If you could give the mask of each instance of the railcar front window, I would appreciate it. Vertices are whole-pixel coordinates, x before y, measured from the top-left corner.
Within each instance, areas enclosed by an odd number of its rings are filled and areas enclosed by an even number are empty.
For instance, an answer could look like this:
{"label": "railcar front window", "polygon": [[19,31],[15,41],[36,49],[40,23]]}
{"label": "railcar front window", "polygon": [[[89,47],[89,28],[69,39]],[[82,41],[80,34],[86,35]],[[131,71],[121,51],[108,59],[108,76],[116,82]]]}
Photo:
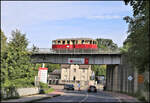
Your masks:
{"label": "railcar front window", "polygon": [[52,44],[56,44],[56,41],[53,41]]}

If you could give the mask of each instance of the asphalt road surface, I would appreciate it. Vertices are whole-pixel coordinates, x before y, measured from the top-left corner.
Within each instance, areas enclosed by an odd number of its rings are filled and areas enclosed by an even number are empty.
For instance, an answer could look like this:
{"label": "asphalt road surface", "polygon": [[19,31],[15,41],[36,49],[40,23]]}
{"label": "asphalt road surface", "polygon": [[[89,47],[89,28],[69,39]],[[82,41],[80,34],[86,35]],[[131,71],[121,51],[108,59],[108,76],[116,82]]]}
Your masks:
{"label": "asphalt road surface", "polygon": [[76,91],[67,90],[62,91],[64,92],[64,94],[60,96],[47,99],[38,101],[39,102],[80,102],[78,103],[87,102],[120,102],[120,101],[117,97],[113,97],[113,96],[107,93],[105,93],[101,91],[99,91],[96,93],[91,92],[89,93],[86,91],[78,91],[74,90]]}

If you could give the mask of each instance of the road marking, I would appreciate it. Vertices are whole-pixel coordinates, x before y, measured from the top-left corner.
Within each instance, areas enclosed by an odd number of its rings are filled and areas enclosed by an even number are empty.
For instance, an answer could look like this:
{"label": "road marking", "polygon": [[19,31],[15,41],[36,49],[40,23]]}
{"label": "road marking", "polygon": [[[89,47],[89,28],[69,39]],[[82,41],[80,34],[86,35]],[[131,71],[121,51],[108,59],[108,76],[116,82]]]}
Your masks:
{"label": "road marking", "polygon": [[108,96],[104,97],[106,96],[94,95],[87,95],[90,97],[100,98],[109,99],[117,99],[119,98],[111,97],[106,97]]}
{"label": "road marking", "polygon": [[86,97],[79,102],[80,103],[85,101],[88,97],[88,92],[86,96]]}
{"label": "road marking", "polygon": [[122,102],[119,97],[114,97],[121,103]]}

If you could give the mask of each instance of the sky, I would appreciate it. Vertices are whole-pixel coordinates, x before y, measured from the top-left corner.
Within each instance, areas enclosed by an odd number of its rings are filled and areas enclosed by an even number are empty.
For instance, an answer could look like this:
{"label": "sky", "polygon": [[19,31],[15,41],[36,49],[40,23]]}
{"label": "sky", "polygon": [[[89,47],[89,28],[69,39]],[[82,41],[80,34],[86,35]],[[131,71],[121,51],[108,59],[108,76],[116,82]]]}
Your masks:
{"label": "sky", "polygon": [[1,26],[2,30],[8,39],[8,42],[11,38],[11,34],[12,30],[20,29],[21,33],[25,33],[27,38],[29,42],[28,48],[30,48],[34,45],[40,48],[51,48],[52,43],[52,39],[53,40],[60,38],[74,38],[87,37],[95,39],[98,38],[112,39],[114,43],[116,43],[120,48],[123,44],[123,43],[127,36],[128,25],[124,19],[123,21],[123,17],[128,16],[132,16],[132,9],[129,5],[125,5],[123,1],[2,1],[1,4]]}

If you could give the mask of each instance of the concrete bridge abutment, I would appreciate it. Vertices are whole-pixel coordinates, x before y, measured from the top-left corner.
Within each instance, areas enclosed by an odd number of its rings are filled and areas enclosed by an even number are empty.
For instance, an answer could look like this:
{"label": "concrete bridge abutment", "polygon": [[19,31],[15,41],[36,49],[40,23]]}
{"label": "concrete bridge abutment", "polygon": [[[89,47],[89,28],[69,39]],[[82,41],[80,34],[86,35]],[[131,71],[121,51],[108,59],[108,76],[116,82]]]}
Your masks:
{"label": "concrete bridge abutment", "polygon": [[[136,69],[133,65],[132,66],[129,62],[126,56],[127,55],[122,55],[121,59],[121,63],[117,65],[113,64],[109,64],[107,65],[106,74],[106,90],[111,91],[121,92],[130,94],[135,95],[139,95],[144,97],[148,102],[149,100],[149,91],[148,93],[149,88],[148,87],[146,91],[146,86],[145,88],[144,84],[146,80],[149,82],[149,72],[139,73],[137,69],[137,67]],[[143,76],[143,80],[140,80],[140,75],[142,79]]]}
{"label": "concrete bridge abutment", "polygon": [[119,85],[120,87],[120,83],[118,82],[119,78],[119,65],[107,65],[106,76],[107,76],[106,79],[106,90],[111,91],[119,91],[120,89]]}

